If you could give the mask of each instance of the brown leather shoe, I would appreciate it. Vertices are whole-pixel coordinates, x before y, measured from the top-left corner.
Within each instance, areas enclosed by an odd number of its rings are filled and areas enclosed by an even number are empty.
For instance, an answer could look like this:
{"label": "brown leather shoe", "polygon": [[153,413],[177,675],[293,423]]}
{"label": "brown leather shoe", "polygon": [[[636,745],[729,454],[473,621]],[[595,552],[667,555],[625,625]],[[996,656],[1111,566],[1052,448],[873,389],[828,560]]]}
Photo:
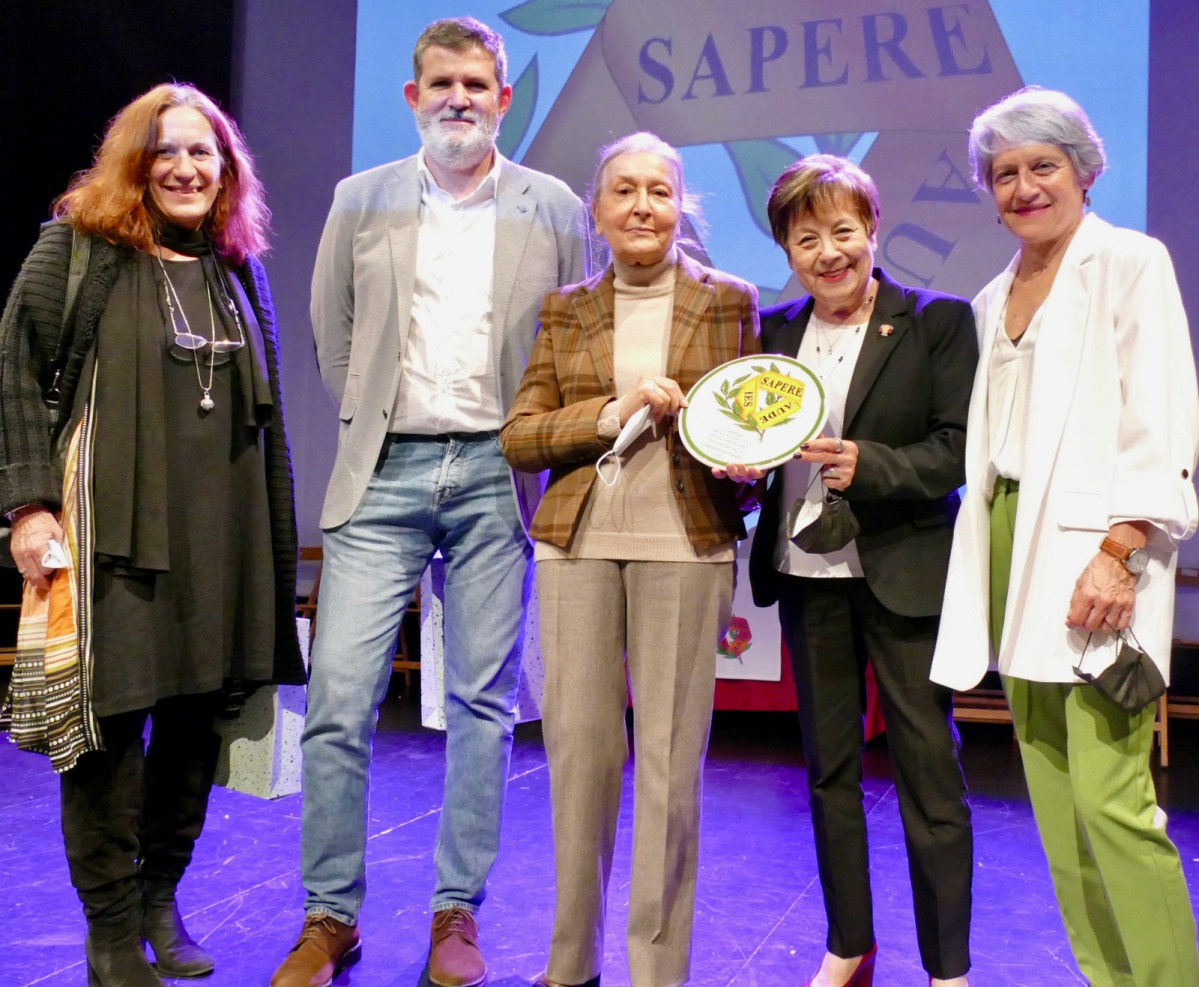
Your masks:
{"label": "brown leather shoe", "polygon": [[486,982],[487,968],[477,944],[478,928],[473,915],[463,908],[454,907],[433,913],[430,952],[428,963],[428,981],[439,987],[475,987]]}
{"label": "brown leather shoe", "polygon": [[271,978],[270,987],[327,987],[340,972],[356,963],[361,957],[361,945],[358,927],[346,925],[328,915],[315,914],[306,916],[302,930],[295,945]]}

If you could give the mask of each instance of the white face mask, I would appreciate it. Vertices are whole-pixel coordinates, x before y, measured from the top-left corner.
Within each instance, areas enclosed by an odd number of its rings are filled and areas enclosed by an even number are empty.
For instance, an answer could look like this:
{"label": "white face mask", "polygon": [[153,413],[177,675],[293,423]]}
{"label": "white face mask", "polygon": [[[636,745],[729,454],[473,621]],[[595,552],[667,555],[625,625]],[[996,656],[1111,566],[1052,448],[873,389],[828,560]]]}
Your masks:
{"label": "white face mask", "polygon": [[[645,405],[631,416],[621,430],[612,448],[601,455],[596,463],[596,472],[603,483],[611,488],[617,483],[621,472],[621,461],[619,457],[637,438],[647,428],[652,425],[649,405]],[[610,472],[611,478],[605,475],[604,464],[610,457],[616,465]]]}

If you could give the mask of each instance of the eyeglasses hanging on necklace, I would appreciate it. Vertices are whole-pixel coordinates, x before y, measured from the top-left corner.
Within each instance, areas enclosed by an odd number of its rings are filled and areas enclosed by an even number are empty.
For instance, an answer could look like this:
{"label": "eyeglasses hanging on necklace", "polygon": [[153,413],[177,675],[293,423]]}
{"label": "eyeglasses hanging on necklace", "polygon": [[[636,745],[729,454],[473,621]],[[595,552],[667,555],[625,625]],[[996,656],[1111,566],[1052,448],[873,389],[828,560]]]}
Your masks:
{"label": "eyeglasses hanging on necklace", "polygon": [[[192,332],[189,320],[160,255],[156,255],[163,277],[163,292],[174,336],[174,343],[182,349],[193,351],[208,347],[215,353],[227,353],[235,351],[245,345],[245,336],[240,316],[231,298],[225,298],[226,307],[234,319],[239,335],[239,339],[217,339],[216,326],[211,288],[206,277],[205,285],[210,323],[210,338]],[[178,328],[181,319],[184,329]]]}
{"label": "eyeglasses hanging on necklace", "polygon": [[[224,299],[237,327],[239,335],[238,340],[216,338],[216,323],[211,288],[208,278],[204,277],[211,336],[207,338],[192,332],[186,313],[159,253],[156,255],[164,280],[164,294],[176,345],[192,353],[198,384],[202,392],[199,408],[206,413],[216,406],[211,396],[217,355],[234,351],[245,345],[244,329],[235,305],[225,292]],[[201,373],[199,350],[208,346],[212,355],[207,359],[208,377],[206,384]],[[182,319],[184,330],[180,331],[176,313]]]}

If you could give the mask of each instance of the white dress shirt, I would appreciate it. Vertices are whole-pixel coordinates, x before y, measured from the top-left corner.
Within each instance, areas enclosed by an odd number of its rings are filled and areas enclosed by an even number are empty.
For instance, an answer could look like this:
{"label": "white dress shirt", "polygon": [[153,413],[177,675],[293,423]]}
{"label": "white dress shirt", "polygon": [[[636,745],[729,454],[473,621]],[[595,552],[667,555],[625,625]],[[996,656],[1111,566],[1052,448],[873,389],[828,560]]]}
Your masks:
{"label": "white dress shirt", "polygon": [[428,168],[423,149],[417,159],[422,191],[414,291],[407,342],[401,361],[401,380],[389,425],[390,432],[429,434],[498,430],[504,419],[492,349],[492,295],[496,230],[496,192],[501,162],[497,153],[491,170],[474,192],[458,201],[440,188]]}
{"label": "white dress shirt", "polygon": [[[785,512],[776,543],[775,566],[779,572],[802,577],[860,577],[864,575],[855,541],[839,550],[823,555],[804,552],[790,540],[793,535],[819,516],[824,496],[824,486],[819,477],[819,464],[792,459],[782,466],[781,506]],[[865,334],[866,321],[855,325],[832,325],[813,314],[803,335],[796,359],[814,371],[824,386],[829,415],[821,434],[828,437],[842,436],[849,387]]]}

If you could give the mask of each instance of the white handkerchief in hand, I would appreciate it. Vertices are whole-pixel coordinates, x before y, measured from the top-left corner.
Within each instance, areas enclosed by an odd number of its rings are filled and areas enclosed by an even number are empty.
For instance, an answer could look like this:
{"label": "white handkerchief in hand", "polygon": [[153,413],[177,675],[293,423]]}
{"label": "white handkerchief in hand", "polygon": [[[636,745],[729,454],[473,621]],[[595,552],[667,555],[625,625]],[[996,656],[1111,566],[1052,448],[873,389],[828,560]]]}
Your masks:
{"label": "white handkerchief in hand", "polygon": [[69,566],[69,561],[64,548],[60,542],[55,539],[50,539],[47,546],[47,549],[41,561],[42,565],[48,568],[64,568]]}

